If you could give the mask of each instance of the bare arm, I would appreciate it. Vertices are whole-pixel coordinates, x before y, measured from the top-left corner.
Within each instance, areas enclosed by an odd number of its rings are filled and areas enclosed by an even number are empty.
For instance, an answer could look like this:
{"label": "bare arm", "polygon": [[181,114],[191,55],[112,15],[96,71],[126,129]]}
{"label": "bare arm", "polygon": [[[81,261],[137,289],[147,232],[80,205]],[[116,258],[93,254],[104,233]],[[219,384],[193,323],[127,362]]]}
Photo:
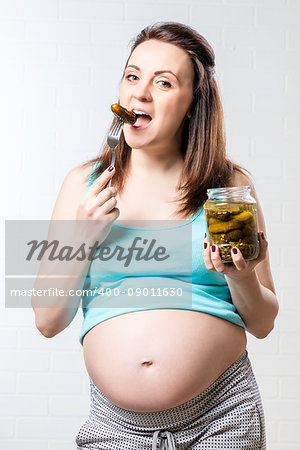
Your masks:
{"label": "bare arm", "polygon": [[[114,173],[106,171],[94,182],[87,193],[85,193],[85,181],[91,167],[80,167],[73,169],[66,175],[55,204],[51,219],[50,228],[47,240],[51,242],[59,235],[59,241],[61,245],[65,244],[76,249],[83,242],[87,248],[96,241],[100,243],[105,239],[110,230],[112,223],[119,216],[119,211],[116,207],[116,189],[112,187],[106,189],[105,186]],[[43,257],[38,275],[35,282],[35,289],[42,289],[44,293],[49,288],[53,287],[64,292],[67,296],[55,296],[45,295],[41,297],[32,297],[31,301],[35,316],[35,323],[40,332],[47,337],[53,337],[67,327],[76,315],[82,296],[67,295],[72,290],[82,289],[90,263],[87,257],[82,260],[76,260],[66,263],[56,260],[54,264],[47,259]]]}
{"label": "bare arm", "polygon": [[[257,205],[257,217],[260,242],[260,253],[257,259],[250,261],[245,261],[240,251],[236,255],[231,251],[233,264],[223,264],[220,257],[218,247],[213,253],[206,238],[207,248],[203,250],[203,254],[206,267],[210,270],[216,271],[224,274],[230,290],[233,302],[246,325],[247,330],[252,334],[258,338],[263,338],[267,336],[273,328],[275,319],[278,313],[279,308],[270,266],[267,237],[266,228],[261,206],[256,194],[254,186],[251,179],[246,175],[236,172],[233,184],[234,186],[245,185],[251,185],[251,195],[256,199]],[[262,231],[265,239],[262,239]]]}

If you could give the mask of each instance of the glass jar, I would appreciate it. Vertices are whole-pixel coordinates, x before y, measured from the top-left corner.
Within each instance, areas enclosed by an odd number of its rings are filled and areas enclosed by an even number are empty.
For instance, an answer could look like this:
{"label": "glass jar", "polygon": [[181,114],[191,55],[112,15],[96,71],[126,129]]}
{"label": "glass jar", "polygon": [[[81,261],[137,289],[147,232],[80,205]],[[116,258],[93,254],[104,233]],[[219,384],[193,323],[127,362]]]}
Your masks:
{"label": "glass jar", "polygon": [[258,257],[259,251],[259,243],[257,227],[257,219],[256,200],[250,195],[251,190],[251,186],[240,186],[236,187],[230,187],[207,189],[208,198],[204,205],[205,217],[207,225],[208,235],[208,239],[210,245],[214,244],[218,246],[222,263],[232,262],[231,251],[232,247],[237,247],[241,252],[245,260],[252,260]]}

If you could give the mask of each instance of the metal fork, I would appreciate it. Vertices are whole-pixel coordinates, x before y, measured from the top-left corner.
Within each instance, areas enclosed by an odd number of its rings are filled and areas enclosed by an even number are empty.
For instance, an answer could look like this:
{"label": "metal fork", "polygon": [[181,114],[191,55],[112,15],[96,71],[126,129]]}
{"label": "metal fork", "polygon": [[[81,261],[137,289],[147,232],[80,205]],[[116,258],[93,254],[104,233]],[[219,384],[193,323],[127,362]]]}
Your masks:
{"label": "metal fork", "polygon": [[[121,118],[118,118],[114,124],[112,125],[111,129],[107,138],[107,143],[111,149],[112,151],[112,155],[111,166],[113,166],[114,168],[115,160],[115,149],[117,146],[119,142],[120,136],[123,128],[124,122]],[[110,179],[106,187],[110,187],[111,185],[111,180],[113,179]]]}

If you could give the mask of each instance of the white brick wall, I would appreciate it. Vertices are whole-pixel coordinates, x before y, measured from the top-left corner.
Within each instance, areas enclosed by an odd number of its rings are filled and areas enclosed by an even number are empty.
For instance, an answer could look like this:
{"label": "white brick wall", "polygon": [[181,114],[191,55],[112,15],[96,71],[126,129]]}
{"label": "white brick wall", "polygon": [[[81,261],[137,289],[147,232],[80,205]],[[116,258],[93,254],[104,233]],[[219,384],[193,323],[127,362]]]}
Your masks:
{"label": "white brick wall", "polygon": [[[227,132],[228,152],[233,159],[249,168],[255,176],[257,191],[264,210],[270,244],[271,262],[280,303],[280,311],[275,330],[263,341],[249,336],[248,349],[261,390],[265,409],[268,437],[268,450],[300,449],[300,352],[299,243],[297,238],[299,230],[299,104],[300,0],[164,0],[157,2],[142,0],[0,0],[0,111],[2,159],[3,166],[0,187],[5,218],[45,219],[49,217],[63,178],[70,169],[97,153],[111,116],[109,106],[117,97],[122,68],[128,54],[129,40],[147,24],[157,20],[174,20],[190,24],[208,39],[216,53],[217,75],[224,105]],[[89,411],[89,385],[81,348],[78,339],[82,316],[80,310],[70,326],[54,339],[48,341],[35,328],[32,310],[8,310],[2,305],[0,319],[0,448],[7,450],[70,450],[75,448],[74,437]],[[2,250],[1,255],[2,270],[4,261]]]}

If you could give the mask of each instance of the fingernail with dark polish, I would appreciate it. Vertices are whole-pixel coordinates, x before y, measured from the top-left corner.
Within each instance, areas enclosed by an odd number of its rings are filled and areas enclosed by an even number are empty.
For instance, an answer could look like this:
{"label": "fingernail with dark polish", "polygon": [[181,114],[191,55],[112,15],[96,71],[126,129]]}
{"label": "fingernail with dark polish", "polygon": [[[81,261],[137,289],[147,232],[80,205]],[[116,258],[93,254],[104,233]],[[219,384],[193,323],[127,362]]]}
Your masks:
{"label": "fingernail with dark polish", "polygon": [[214,245],[212,245],[212,252],[215,252],[216,250],[216,246]]}
{"label": "fingernail with dark polish", "polygon": [[109,172],[113,171],[114,167],[113,166],[109,166],[108,170]]}
{"label": "fingernail with dark polish", "polygon": [[206,232],[204,237],[206,238],[207,234],[206,236]]}
{"label": "fingernail with dark polish", "polygon": [[265,233],[261,232],[261,237],[264,241],[265,239],[264,234]]}
{"label": "fingernail with dark polish", "polygon": [[205,241],[204,243],[204,249],[208,248],[207,247],[207,243]]}
{"label": "fingernail with dark polish", "polygon": [[232,250],[234,254],[237,254],[238,253],[238,249],[237,248],[233,248]]}

